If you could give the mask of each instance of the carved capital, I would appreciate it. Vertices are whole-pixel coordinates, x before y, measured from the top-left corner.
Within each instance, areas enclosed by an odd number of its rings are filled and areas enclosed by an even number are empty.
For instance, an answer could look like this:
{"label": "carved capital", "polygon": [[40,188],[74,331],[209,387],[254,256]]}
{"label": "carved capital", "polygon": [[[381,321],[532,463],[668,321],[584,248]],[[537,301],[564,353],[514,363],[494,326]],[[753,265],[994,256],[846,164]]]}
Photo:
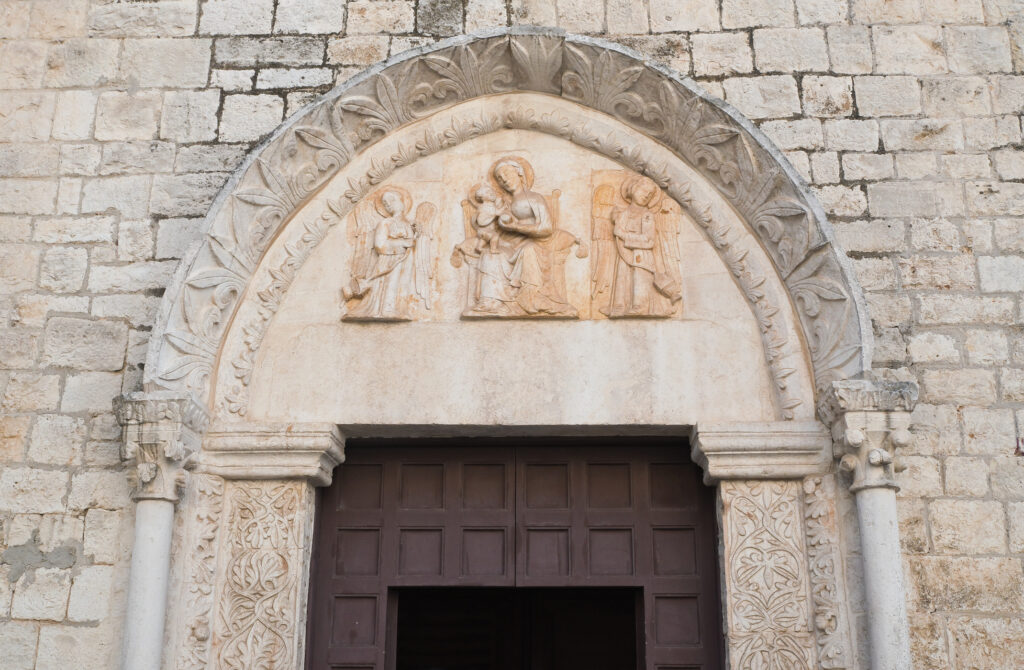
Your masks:
{"label": "carved capital", "polygon": [[178,489],[184,482],[184,468],[198,449],[202,435],[210,419],[205,407],[197,403],[191,395],[165,391],[129,393],[114,400],[114,410],[119,422],[124,428],[124,440],[121,458],[135,462],[135,482],[133,498],[137,500],[157,500],[178,501]]}
{"label": "carved capital", "polygon": [[916,403],[918,392],[915,384],[907,382],[873,382],[864,380],[833,382],[824,404],[832,421],[832,433],[834,441],[834,456],[839,460],[840,468],[852,473],[851,491],[880,487],[898,489],[894,474],[893,461],[895,448],[908,446],[913,438],[910,432],[910,413]]}
{"label": "carved capital", "polygon": [[794,479],[827,472],[831,461],[828,432],[820,423],[813,421],[805,422],[781,421],[762,423],[701,424],[697,426],[691,438],[692,445],[691,458],[704,469],[705,483],[733,479]]}
{"label": "carved capital", "polygon": [[335,467],[344,460],[344,439],[335,424],[321,423],[305,424],[233,422],[215,425],[207,434],[196,470],[230,479],[263,480],[307,479],[315,486],[329,485]]}

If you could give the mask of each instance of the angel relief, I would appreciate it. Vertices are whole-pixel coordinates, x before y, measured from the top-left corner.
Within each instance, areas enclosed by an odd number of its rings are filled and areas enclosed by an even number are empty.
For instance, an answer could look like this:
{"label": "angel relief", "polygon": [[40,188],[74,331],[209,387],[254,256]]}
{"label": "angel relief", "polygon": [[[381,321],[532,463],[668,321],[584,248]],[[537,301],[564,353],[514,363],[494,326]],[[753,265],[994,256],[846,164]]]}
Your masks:
{"label": "angel relief", "polygon": [[601,182],[594,190],[592,209],[592,234],[594,249],[592,260],[592,300],[598,310],[609,318],[640,317],[668,317],[673,315],[681,298],[681,269],[678,240],[681,211],[678,204],[662,192],[655,182],[646,177],[614,172],[619,184]]}
{"label": "angel relief", "polygon": [[407,321],[413,318],[415,305],[420,304],[431,310],[432,248],[432,228],[437,208],[429,202],[421,202],[416,208],[414,221],[407,217],[412,208],[412,196],[401,187],[385,187],[367,198],[354,210],[350,225],[355,235],[355,245],[351,263],[351,279],[349,285],[342,289],[342,296],[349,307],[343,320],[362,321]]}
{"label": "angel relief", "polygon": [[492,165],[485,180],[473,186],[462,204],[467,238],[455,247],[450,262],[456,267],[469,266],[467,306],[461,315],[465,318],[576,318],[579,312],[566,298],[565,263],[569,253],[576,246],[576,257],[583,258],[589,253],[585,243],[574,235],[558,227],[558,189],[547,195],[533,190],[534,170],[527,160],[515,156],[504,156]]}

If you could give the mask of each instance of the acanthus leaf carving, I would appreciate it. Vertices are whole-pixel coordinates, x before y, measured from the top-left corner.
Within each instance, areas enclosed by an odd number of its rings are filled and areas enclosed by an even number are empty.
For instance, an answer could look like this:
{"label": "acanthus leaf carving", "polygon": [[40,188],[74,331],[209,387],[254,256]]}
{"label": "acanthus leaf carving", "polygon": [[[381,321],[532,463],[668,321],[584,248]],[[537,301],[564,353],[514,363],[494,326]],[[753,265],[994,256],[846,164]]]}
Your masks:
{"label": "acanthus leaf carving", "polygon": [[193,499],[189,549],[186,557],[188,577],[185,596],[186,638],[182,641],[176,667],[180,670],[204,670],[210,666],[210,641],[213,624],[214,601],[217,578],[217,561],[223,505],[224,481],[219,476],[196,474],[191,477]]}

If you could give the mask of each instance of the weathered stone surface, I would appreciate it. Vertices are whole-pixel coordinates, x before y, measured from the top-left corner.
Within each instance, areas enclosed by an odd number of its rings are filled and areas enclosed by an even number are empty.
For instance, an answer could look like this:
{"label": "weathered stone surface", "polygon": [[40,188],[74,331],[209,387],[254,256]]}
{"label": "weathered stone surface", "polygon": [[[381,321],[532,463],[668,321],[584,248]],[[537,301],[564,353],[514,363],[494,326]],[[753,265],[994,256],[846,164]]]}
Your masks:
{"label": "weathered stone surface", "polygon": [[947,495],[957,496],[984,497],[989,491],[988,480],[989,476],[987,464],[983,458],[973,457],[952,457],[944,460],[945,472],[945,491]]}
{"label": "weathered stone surface", "polygon": [[116,643],[104,627],[43,626],[40,632],[39,647],[52,652],[41,656],[36,666],[36,670],[62,670],[66,665],[66,659],[73,658],[79,670],[107,670],[117,657]]}
{"label": "weathered stone surface", "polygon": [[965,441],[965,452],[969,454],[982,455],[997,455],[1009,453],[1009,445],[1013,445],[1015,440],[1015,429],[1013,411],[1008,409],[986,409],[973,407],[963,409],[963,418]]}
{"label": "weathered stone surface", "polygon": [[18,467],[9,467],[0,472],[0,510],[10,512],[43,514],[63,511],[63,499],[66,493],[68,478],[66,472]]}
{"label": "weathered stone surface", "polygon": [[67,376],[60,406],[61,411],[70,413],[81,412],[102,412],[110,410],[111,398],[117,395],[121,390],[122,374],[107,372],[84,372]]}
{"label": "weathered stone surface", "polygon": [[343,30],[345,19],[345,3],[337,2],[333,0],[279,0],[276,4],[274,33],[338,33]]}
{"label": "weathered stone surface", "polygon": [[908,350],[912,362],[920,363],[960,362],[961,356],[954,339],[946,335],[935,333],[925,332],[914,336],[910,339]]}
{"label": "weathered stone surface", "polygon": [[75,576],[71,587],[67,613],[67,620],[77,622],[98,622],[104,620],[109,612],[109,602],[113,584],[114,568],[110,566],[97,565],[84,568]]}
{"label": "weathered stone surface", "polygon": [[119,370],[123,365],[127,334],[127,326],[122,323],[107,321],[94,321],[56,316],[48,321],[44,341],[44,360],[47,364],[75,369],[100,370]]}
{"label": "weathered stone surface", "polygon": [[202,13],[199,24],[200,34],[224,35],[245,34],[269,34],[273,18],[273,0],[206,0],[203,4]]}
{"label": "weathered stone surface", "polygon": [[870,44],[870,37],[868,28],[863,26],[832,25],[827,27],[826,34],[832,70],[836,73],[845,74],[869,74],[873,68],[873,56]]}
{"label": "weathered stone surface", "polygon": [[724,28],[739,28],[769,26],[793,26],[794,7],[791,0],[722,0],[722,24]]}
{"label": "weathered stone surface", "polygon": [[1020,609],[1024,595],[1024,579],[1019,561],[1009,558],[958,557],[908,557],[910,580],[910,602],[922,611],[945,611],[972,610],[990,613],[1013,611]]}
{"label": "weathered stone surface", "polygon": [[922,324],[934,325],[980,323],[991,324],[1012,324],[1014,311],[1012,299],[999,297],[923,295],[916,298],[920,307]]}
{"label": "weathered stone surface", "polygon": [[929,504],[929,514],[932,542],[936,552],[942,554],[998,554],[1006,551],[1006,527],[1002,503],[995,501],[937,500]]}
{"label": "weathered stone surface", "polygon": [[56,247],[48,250],[43,257],[40,272],[39,284],[41,288],[57,292],[76,292],[82,288],[88,267],[88,253],[85,249],[69,247]]}
{"label": "weathered stone surface", "polygon": [[694,72],[696,76],[716,76],[740,73],[748,73],[753,70],[752,53],[747,36],[741,33],[720,33],[718,34],[696,34],[691,37],[692,53]]}
{"label": "weathered stone surface", "polygon": [[158,0],[154,2],[140,3],[115,3],[92,5],[89,9],[88,21],[89,35],[96,37],[149,37],[184,36],[191,35],[195,29],[198,7],[196,2],[189,0]]}
{"label": "weathered stone surface", "polygon": [[913,74],[922,75],[943,73],[947,69],[941,29],[933,26],[874,26],[872,30],[872,37],[876,52],[876,72],[883,74]]}
{"label": "weathered stone surface", "polygon": [[217,113],[220,103],[220,93],[214,89],[206,91],[192,91],[172,92],[165,94],[163,102],[163,113],[161,118],[160,137],[177,142],[198,142],[212,140],[216,137],[217,123]]}
{"label": "weathered stone surface", "polygon": [[1000,670],[1024,664],[1024,648],[1019,644],[1024,635],[1024,619],[1017,617],[990,618],[989,617],[953,617],[949,625],[952,648],[956,658],[963,666],[981,670]]}
{"label": "weathered stone surface", "polygon": [[835,120],[826,120],[823,125],[826,147],[833,150],[860,151],[874,151],[878,149],[879,139],[878,125],[876,121],[866,120],[858,120],[839,119]]}
{"label": "weathered stone surface", "polygon": [[60,395],[60,376],[51,374],[42,374],[31,372],[16,372],[9,375],[0,403],[0,410],[11,412],[39,412],[56,410]]}
{"label": "weathered stone surface", "polygon": [[284,102],[279,96],[266,94],[259,95],[229,95],[224,99],[219,135],[221,140],[227,142],[250,141],[255,140],[274,129],[280,122],[283,116]]}
{"label": "weathered stone surface", "polygon": [[8,670],[33,670],[35,664],[37,645],[39,634],[38,625],[32,622],[20,621],[8,621],[0,623],[0,646],[3,650],[4,661]]}
{"label": "weathered stone surface", "polygon": [[[351,34],[401,33],[413,32],[415,23],[415,14],[413,2],[406,0],[354,0],[348,4],[347,34]],[[549,25],[555,22],[550,20]]]}
{"label": "weathered stone surface", "polygon": [[969,364],[988,366],[1006,363],[1009,359],[1009,345],[1006,337],[1002,332],[996,331],[971,329],[967,331],[964,345]]}
{"label": "weathered stone surface", "polygon": [[995,375],[991,371],[978,369],[963,369],[961,370],[927,370],[922,373],[923,399],[929,402],[948,402],[981,405],[986,405],[996,401],[996,390]]}
{"label": "weathered stone surface", "polygon": [[940,470],[941,463],[938,459],[925,456],[902,456],[900,460],[900,465],[903,470],[897,474],[896,479],[900,487],[902,495],[914,498],[929,497],[941,495],[943,491],[942,478]]}
{"label": "weathered stone surface", "polygon": [[1024,291],[1024,256],[982,256],[977,259],[981,290],[986,293],[995,292],[1017,292]]}
{"label": "weathered stone surface", "polygon": [[[129,85],[155,87],[201,87],[207,84],[211,52],[211,39],[125,39],[122,59],[121,76]],[[168,63],[174,63],[174,67],[168,67]]]}
{"label": "weathered stone surface", "polygon": [[85,518],[83,551],[86,556],[91,556],[94,563],[99,564],[114,564],[120,556],[119,540],[122,520],[121,512],[96,508],[92,508],[87,511]]}
{"label": "weathered stone surface", "polygon": [[1002,26],[983,27],[979,26],[957,26],[945,28],[945,40],[950,69],[954,72],[963,74],[1007,72],[1012,68],[1009,38],[1006,28]]}
{"label": "weathered stone surface", "polygon": [[28,459],[35,462],[56,465],[68,465],[76,459],[87,435],[87,428],[83,419],[57,414],[45,414],[38,417],[32,430],[28,452]]}
{"label": "weathered stone surface", "polygon": [[848,77],[804,76],[803,81],[803,101],[805,114],[820,117],[838,117],[851,115],[853,111],[853,99],[852,82]]}
{"label": "weathered stone surface", "polygon": [[332,83],[334,76],[332,71],[328,68],[264,68],[257,74],[256,88],[261,90],[286,88],[322,87]]}
{"label": "weathered stone surface", "polygon": [[88,283],[88,291],[97,293],[141,291],[163,287],[174,269],[174,263],[166,261],[160,262],[141,262],[118,266],[96,265],[91,268]]}
{"label": "weathered stone surface", "polygon": [[761,29],[753,31],[753,39],[755,62],[759,71],[764,72],[827,71],[829,67],[827,48],[823,31],[818,28],[777,28],[773,29]]}
{"label": "weathered stone surface", "polygon": [[680,0],[676,1],[662,0],[650,0],[650,19],[652,31],[657,32],[682,31],[690,32],[695,31],[713,31],[719,29],[718,3],[713,0]]}
{"label": "weathered stone surface", "polygon": [[30,577],[20,580],[15,589],[11,607],[12,616],[19,619],[60,621],[65,618],[70,588],[70,572],[62,569],[42,567],[33,571]]}
{"label": "weathered stone surface", "polygon": [[127,480],[122,473],[114,471],[87,471],[71,476],[71,488],[68,498],[68,509],[81,511],[94,508],[113,509],[121,509],[127,506],[129,501],[129,493]]}
{"label": "weathered stone surface", "polygon": [[725,80],[724,87],[727,102],[735,106],[748,116],[755,119],[779,117],[787,117],[799,112],[800,104],[795,81],[790,75],[776,75],[757,78],[733,78]]}

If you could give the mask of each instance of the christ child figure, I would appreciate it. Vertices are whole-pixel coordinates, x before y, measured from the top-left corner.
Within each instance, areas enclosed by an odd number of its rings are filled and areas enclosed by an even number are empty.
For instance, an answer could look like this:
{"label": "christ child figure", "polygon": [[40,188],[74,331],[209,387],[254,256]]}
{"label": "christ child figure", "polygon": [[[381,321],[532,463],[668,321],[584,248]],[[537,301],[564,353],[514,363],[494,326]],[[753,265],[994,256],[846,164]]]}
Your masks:
{"label": "christ child figure", "polygon": [[511,216],[508,210],[508,204],[503,198],[499,197],[493,188],[488,184],[483,184],[477,188],[473,194],[473,198],[477,209],[474,221],[474,227],[478,240],[475,252],[480,253],[487,247],[491,253],[497,253],[500,240],[498,222],[507,222]]}

